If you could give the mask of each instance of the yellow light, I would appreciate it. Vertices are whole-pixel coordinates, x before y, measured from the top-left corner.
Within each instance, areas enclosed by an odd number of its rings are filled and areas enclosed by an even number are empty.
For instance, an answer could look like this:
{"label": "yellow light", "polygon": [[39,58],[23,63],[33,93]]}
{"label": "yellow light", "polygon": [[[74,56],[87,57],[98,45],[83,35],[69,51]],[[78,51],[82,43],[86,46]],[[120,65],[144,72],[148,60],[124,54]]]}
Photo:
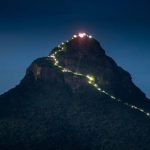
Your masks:
{"label": "yellow light", "polygon": [[62,72],[66,72],[66,70],[62,69]]}
{"label": "yellow light", "polygon": [[74,72],[74,74],[79,76],[83,76],[83,74],[76,72]]}
{"label": "yellow light", "polygon": [[63,67],[59,65],[58,67],[61,68]]}
{"label": "yellow light", "polygon": [[113,96],[111,96],[112,99],[117,99]]}
{"label": "yellow light", "polygon": [[51,55],[48,57],[55,58],[55,56],[53,55]]}
{"label": "yellow light", "polygon": [[98,85],[96,84],[93,85],[96,87],[98,87]]}
{"label": "yellow light", "polygon": [[90,81],[87,82],[90,84],[92,84],[92,82]]}
{"label": "yellow light", "polygon": [[94,82],[95,80],[95,78],[93,76],[89,75],[86,76],[89,80]]}
{"label": "yellow light", "polygon": [[142,112],[144,112],[144,110],[142,109],[139,110]]}
{"label": "yellow light", "polygon": [[72,36],[75,38],[77,38],[77,35]]}

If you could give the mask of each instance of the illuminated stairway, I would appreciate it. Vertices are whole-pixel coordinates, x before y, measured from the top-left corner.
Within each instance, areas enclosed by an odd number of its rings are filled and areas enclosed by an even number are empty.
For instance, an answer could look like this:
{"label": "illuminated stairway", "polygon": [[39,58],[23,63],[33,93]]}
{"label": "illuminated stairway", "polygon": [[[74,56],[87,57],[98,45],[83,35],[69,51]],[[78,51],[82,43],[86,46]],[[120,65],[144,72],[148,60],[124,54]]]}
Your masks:
{"label": "illuminated stairway", "polygon": [[[95,89],[101,93],[102,93],[108,96],[113,100],[117,102],[121,103],[126,106],[131,108],[132,109],[136,110],[142,113],[148,117],[150,117],[150,113],[141,108],[138,107],[134,105],[130,104],[126,102],[124,102],[120,99],[116,97],[115,96],[110,94],[104,90],[100,87],[99,86],[97,82],[96,84],[96,77],[94,75],[86,74],[86,75],[79,72],[75,72],[69,69],[64,67],[60,64],[58,59],[57,58],[57,54],[58,56],[59,52],[63,52],[65,53],[64,49],[65,49],[64,45],[66,44],[64,43],[61,44],[57,46],[58,50],[54,52],[54,53],[49,56],[48,57],[52,60],[54,65],[58,67],[61,71],[61,72],[66,73],[70,73],[78,77],[80,77],[81,76],[86,78],[88,84],[92,85]],[[91,39],[92,37],[92,36],[85,33],[79,33],[78,35],[74,35],[72,38],[72,39],[79,38],[86,38],[84,37]],[[68,40],[65,42],[67,43],[70,41]]]}

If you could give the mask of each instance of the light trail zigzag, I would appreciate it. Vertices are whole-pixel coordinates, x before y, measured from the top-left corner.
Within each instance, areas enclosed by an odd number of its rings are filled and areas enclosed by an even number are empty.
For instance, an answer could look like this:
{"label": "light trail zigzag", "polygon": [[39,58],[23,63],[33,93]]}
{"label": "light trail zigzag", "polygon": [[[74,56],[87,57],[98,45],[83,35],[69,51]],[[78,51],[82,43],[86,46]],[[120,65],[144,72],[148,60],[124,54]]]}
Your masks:
{"label": "light trail zigzag", "polygon": [[[56,56],[59,55],[57,54],[61,52],[65,52],[64,49],[64,45],[65,43],[62,43],[62,44],[58,46],[58,51],[56,51],[52,54],[49,56],[48,56],[51,60],[52,58],[52,61],[54,65],[54,66],[58,67],[61,72],[66,73],[70,73],[76,76],[81,77],[81,76],[86,78],[87,79],[87,83],[93,86],[95,89],[101,93],[102,93],[108,96],[113,100],[117,102],[121,103],[126,106],[130,108],[140,112],[147,116],[148,117],[150,117],[150,113],[145,111],[145,110],[134,105],[130,104],[126,102],[123,102],[121,99],[117,98],[116,97],[101,89],[97,83],[96,84],[95,77],[90,75],[85,75],[79,72],[75,72],[69,69],[64,67],[59,64],[59,61]],[[76,34],[72,39],[77,38]],[[92,38],[91,36],[86,35],[87,37]],[[68,43],[69,42],[67,39],[66,43]]]}

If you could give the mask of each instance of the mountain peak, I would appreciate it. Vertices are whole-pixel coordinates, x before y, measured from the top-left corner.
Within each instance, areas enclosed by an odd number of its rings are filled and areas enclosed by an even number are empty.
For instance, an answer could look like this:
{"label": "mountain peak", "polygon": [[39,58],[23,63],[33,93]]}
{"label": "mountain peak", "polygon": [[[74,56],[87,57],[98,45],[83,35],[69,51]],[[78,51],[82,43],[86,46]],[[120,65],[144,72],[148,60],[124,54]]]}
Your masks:
{"label": "mountain peak", "polygon": [[[54,51],[59,49],[61,49],[59,48],[65,49],[66,52],[71,53],[73,54],[71,55],[77,55],[79,57],[88,57],[86,56],[93,58],[91,57],[101,56],[105,55],[105,53],[104,49],[103,49],[98,41],[90,35],[85,33],[79,33],[75,35],[73,35],[71,39],[66,41],[67,42],[63,42],[55,48],[54,47]],[[53,51],[53,49],[51,53],[50,51],[50,55]]]}
{"label": "mountain peak", "polygon": [[76,37],[83,38],[87,38],[85,37],[89,38],[92,38],[92,36],[88,34],[83,32],[84,33],[78,33],[77,35],[73,35],[73,38],[78,38]]}
{"label": "mountain peak", "polygon": [[[0,149],[22,149],[24,146],[27,149],[36,149],[40,150],[45,149],[51,149],[55,150],[60,149],[64,150],[69,149],[95,150],[103,148],[106,149],[130,149],[131,147],[138,150],[145,149],[149,149],[150,145],[149,140],[150,129],[148,125],[150,122],[150,105],[148,100],[140,89],[135,86],[129,73],[117,65],[113,59],[105,54],[105,52],[97,40],[85,33],[80,33],[73,36],[72,39],[62,43],[53,49],[47,57],[39,58],[32,63],[27,70],[26,76],[19,85],[15,88],[0,96]],[[139,142],[139,135],[142,142],[142,144]]]}

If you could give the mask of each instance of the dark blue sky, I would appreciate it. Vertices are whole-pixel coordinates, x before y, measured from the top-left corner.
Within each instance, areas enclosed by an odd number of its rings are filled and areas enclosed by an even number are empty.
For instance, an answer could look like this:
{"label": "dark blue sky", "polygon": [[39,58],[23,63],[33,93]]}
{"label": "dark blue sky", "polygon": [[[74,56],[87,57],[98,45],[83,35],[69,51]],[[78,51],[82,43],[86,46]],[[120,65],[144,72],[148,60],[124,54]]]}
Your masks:
{"label": "dark blue sky", "polygon": [[42,56],[46,56],[52,48],[61,42],[71,38],[72,34],[84,31],[92,34],[101,44],[106,51],[106,53],[114,59],[121,67],[130,72],[136,85],[144,91],[149,98],[150,96],[150,58],[150,0],[75,0],[74,1],[68,0],[53,0],[7,0],[3,1],[0,1],[0,74],[0,94],[17,85],[24,76],[26,69],[34,59]]}

